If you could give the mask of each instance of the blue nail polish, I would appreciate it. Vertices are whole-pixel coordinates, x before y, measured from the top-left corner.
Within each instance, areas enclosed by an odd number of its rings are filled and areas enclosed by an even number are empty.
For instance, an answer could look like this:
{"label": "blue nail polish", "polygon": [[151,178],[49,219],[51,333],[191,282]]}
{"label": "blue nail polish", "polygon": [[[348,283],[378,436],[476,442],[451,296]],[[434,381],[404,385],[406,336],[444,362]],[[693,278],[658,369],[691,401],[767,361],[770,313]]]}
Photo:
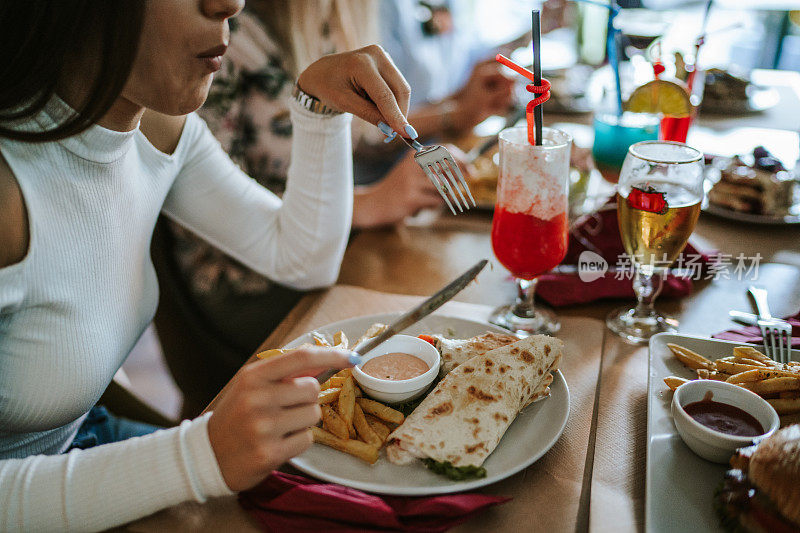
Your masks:
{"label": "blue nail polish", "polygon": [[409,124],[407,124],[404,129],[411,139],[416,139],[418,136],[418,134],[414,128]]}
{"label": "blue nail polish", "polygon": [[384,135],[388,137],[393,135],[395,133],[390,126],[389,126],[385,123],[381,121],[381,122],[378,123],[378,127]]}
{"label": "blue nail polish", "polygon": [[394,140],[397,134],[397,133],[393,131],[391,134],[391,136],[386,137],[383,141],[383,142],[388,144]]}
{"label": "blue nail polish", "polygon": [[358,353],[354,352],[351,351],[349,355],[349,363],[353,366],[355,366],[360,363],[362,359],[360,355]]}

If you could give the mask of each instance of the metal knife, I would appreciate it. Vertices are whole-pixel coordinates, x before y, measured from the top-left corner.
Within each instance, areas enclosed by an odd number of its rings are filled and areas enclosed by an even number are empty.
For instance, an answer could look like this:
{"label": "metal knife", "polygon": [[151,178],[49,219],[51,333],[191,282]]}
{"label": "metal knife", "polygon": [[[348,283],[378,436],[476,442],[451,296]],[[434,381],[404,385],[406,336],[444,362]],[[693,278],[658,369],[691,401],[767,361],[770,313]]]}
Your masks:
{"label": "metal knife", "polygon": [[[468,285],[481,271],[487,264],[489,260],[483,259],[435,294],[414,308],[403,315],[390,325],[379,335],[353,348],[354,353],[363,356],[396,334],[401,332],[430,314],[451,299]],[[329,370],[317,376],[318,381],[322,383],[335,374],[339,370]]]}

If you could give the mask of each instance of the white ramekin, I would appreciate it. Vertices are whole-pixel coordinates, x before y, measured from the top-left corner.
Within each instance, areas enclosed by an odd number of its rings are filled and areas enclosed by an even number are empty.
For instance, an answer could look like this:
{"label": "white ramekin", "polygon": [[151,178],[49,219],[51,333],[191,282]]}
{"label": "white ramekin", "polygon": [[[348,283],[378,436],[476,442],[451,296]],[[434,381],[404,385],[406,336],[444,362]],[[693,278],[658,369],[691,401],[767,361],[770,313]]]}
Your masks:
{"label": "white ramekin", "polygon": [[[748,446],[755,441],[770,435],[779,428],[780,422],[777,412],[769,403],[755,393],[734,384],[713,380],[692,380],[675,389],[671,406],[671,411],[676,428],[684,442],[698,455],[710,461],[718,463],[728,463],[735,450]],[[712,391],[713,401],[724,403],[740,408],[754,417],[764,429],[764,434],[754,437],[734,436],[719,432],[701,424],[692,418],[684,409],[687,404],[702,400],[708,391]]]}
{"label": "white ramekin", "polygon": [[[397,403],[413,399],[421,395],[431,384],[438,373],[440,365],[440,356],[436,348],[428,342],[412,336],[398,334],[386,341],[363,357],[363,361],[352,369],[353,376],[365,394],[377,400],[390,403]],[[419,376],[406,380],[384,380],[365,374],[360,367],[369,360],[378,356],[396,352],[409,354],[420,358],[430,366],[429,370]]]}

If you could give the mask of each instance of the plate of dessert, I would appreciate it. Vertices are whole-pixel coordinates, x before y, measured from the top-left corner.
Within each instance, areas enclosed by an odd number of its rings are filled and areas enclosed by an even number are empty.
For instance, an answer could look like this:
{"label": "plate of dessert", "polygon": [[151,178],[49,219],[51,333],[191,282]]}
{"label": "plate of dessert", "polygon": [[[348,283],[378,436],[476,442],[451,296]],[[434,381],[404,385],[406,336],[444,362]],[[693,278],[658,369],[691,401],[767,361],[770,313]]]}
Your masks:
{"label": "plate of dessert", "polygon": [[723,157],[714,158],[707,171],[707,205],[703,210],[711,214],[733,220],[758,224],[782,225],[787,224],[800,224],[800,182],[796,173],[789,170],[762,146],[757,146],[751,154],[729,158]]}
{"label": "plate of dessert", "polygon": [[[375,493],[401,495],[426,495],[459,492],[494,483],[522,470],[543,456],[556,442],[564,430],[569,413],[569,390],[558,368],[563,342],[552,337],[532,336],[522,340],[491,324],[434,313],[364,356],[364,363],[342,371],[320,385],[321,425],[312,429],[315,445],[290,462],[295,468],[316,478]],[[339,346],[353,347],[376,335],[400,315],[388,313],[354,318],[321,327],[288,343],[283,352],[307,344]],[[418,357],[420,375],[389,376],[394,371],[414,370],[397,355]]]}
{"label": "plate of dessert", "polygon": [[717,68],[713,68],[706,71],[703,98],[701,105],[701,113],[718,114],[743,114],[760,112],[775,106],[780,102],[780,94],[773,88],[766,88],[755,85],[745,77]]}

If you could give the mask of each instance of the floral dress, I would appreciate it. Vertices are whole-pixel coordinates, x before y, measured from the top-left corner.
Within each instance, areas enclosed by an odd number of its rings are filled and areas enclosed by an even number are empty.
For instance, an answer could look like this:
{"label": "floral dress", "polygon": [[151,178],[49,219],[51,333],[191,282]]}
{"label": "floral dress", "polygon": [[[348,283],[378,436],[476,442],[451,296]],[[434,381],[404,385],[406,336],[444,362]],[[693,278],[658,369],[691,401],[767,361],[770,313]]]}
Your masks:
{"label": "floral dress", "polygon": [[[206,103],[198,112],[233,160],[251,177],[278,195],[284,192],[291,149],[292,131],[287,100],[291,97],[294,79],[284,64],[281,52],[256,16],[246,12],[231,21],[230,46],[214,79]],[[191,291],[197,296],[211,296],[224,287],[224,292],[239,295],[263,294],[269,291],[272,282],[233,259],[175,223],[169,223],[175,239],[174,257]],[[325,48],[333,52],[334,48],[327,25],[320,28],[320,38],[328,41]]]}

